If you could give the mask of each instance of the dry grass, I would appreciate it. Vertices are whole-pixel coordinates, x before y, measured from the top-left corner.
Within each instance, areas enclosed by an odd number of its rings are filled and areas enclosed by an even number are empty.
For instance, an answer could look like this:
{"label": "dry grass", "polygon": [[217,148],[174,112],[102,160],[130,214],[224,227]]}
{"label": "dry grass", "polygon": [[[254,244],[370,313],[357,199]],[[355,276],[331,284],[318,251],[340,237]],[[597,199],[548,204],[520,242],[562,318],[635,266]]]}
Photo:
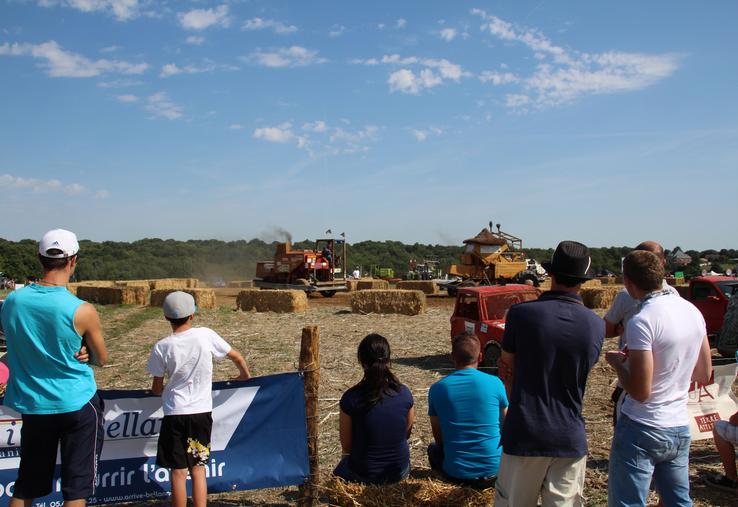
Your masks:
{"label": "dry grass", "polygon": [[236,304],[237,308],[244,311],[269,312],[282,313],[303,312],[308,309],[308,299],[306,293],[300,290],[271,290],[249,289],[240,292],[237,299]]}
{"label": "dry grass", "polygon": [[398,289],[409,290],[418,290],[422,292],[427,295],[432,295],[439,294],[439,290],[438,286],[435,282],[428,280],[408,280],[404,281],[399,281],[396,285]]}
{"label": "dry grass", "polygon": [[[321,378],[319,398],[320,433],[318,447],[323,496],[321,504],[345,498],[343,505],[367,505],[383,493],[386,506],[399,496],[408,501],[402,505],[432,505],[423,503],[429,493],[447,501],[446,505],[477,505],[472,496],[465,500],[463,489],[432,480],[425,451],[432,438],[427,412],[427,392],[430,385],[451,371],[452,365],[449,358],[451,298],[435,298],[424,314],[413,316],[350,313],[347,294],[345,298],[332,298],[331,304],[312,305],[306,312],[288,314],[239,312],[224,306],[197,312],[195,325],[212,327],[246,357],[253,374],[261,375],[294,370],[298,362],[301,330],[306,325],[319,325],[321,336]],[[416,423],[410,440],[412,472],[405,486],[376,488],[366,493],[354,486],[339,485],[329,474],[340,458],[338,435],[338,403],[342,393],[361,379],[361,370],[355,357],[359,341],[370,332],[377,332],[388,338],[392,349],[393,369],[401,381],[409,387],[415,399]],[[111,354],[111,366],[95,371],[100,388],[143,389],[151,385],[145,368],[149,353],[156,341],[172,332],[160,309],[149,307],[100,307],[103,327]],[[589,448],[585,487],[586,505],[606,506],[608,457],[612,438],[610,382],[615,378],[611,370],[602,359],[590,374],[584,405]],[[719,459],[711,441],[699,441],[692,444],[690,472],[693,499],[696,507],[736,505],[736,496],[706,488],[701,480],[702,473],[720,471]],[[211,505],[293,505],[296,487],[211,495]],[[214,374],[216,380],[224,380],[236,373],[229,361],[215,363]],[[617,338],[606,340],[605,349],[614,349],[617,343]],[[483,493],[488,500],[494,494],[490,490]]]}
{"label": "dry grass", "polygon": [[351,308],[354,313],[367,314],[371,313],[388,314],[417,315],[423,313],[426,308],[426,298],[423,292],[415,290],[364,290],[355,292],[351,294]]}
{"label": "dry grass", "polygon": [[216,297],[213,289],[203,289],[195,288],[193,289],[183,288],[181,289],[160,289],[151,291],[151,306],[162,306],[167,295],[173,292],[181,291],[192,295],[195,301],[196,306],[200,309],[211,309],[216,307]]}

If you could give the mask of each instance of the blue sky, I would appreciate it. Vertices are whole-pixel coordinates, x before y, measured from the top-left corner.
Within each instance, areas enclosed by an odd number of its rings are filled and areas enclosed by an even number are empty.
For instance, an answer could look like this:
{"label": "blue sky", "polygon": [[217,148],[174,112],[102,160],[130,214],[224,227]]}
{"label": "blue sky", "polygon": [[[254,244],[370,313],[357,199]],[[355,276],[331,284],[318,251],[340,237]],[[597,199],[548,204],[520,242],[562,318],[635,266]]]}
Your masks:
{"label": "blue sky", "polygon": [[632,245],[647,239],[694,249],[738,247],[738,39],[736,2],[542,1],[451,2],[409,1],[346,2],[79,0],[0,0],[0,238],[39,238],[47,228],[64,227],[92,240],[133,240],[147,237],[236,239],[268,236],[278,226],[300,238],[321,236],[326,229],[345,231],[349,241],[394,239],[409,242],[456,244],[493,220],[531,246],[549,247],[566,238],[593,246]]}

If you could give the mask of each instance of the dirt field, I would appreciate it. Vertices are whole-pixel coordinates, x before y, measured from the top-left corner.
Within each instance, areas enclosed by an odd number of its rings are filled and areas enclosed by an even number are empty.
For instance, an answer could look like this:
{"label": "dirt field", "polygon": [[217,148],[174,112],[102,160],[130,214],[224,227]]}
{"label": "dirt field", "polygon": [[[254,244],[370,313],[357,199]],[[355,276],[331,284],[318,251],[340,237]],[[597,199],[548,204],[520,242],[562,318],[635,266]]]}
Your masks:
{"label": "dirt field", "polygon": [[[310,297],[310,310],[301,314],[261,314],[237,312],[232,309],[238,289],[219,289],[218,296],[221,306],[215,310],[204,310],[197,315],[198,324],[213,328],[245,355],[254,375],[296,370],[302,326],[314,324],[320,326],[321,340],[320,427],[319,454],[322,478],[327,481],[340,455],[338,435],[338,404],[341,394],[360,379],[361,371],[356,362],[356,348],[360,340],[371,331],[381,333],[389,339],[392,348],[394,369],[401,381],[409,386],[415,399],[417,420],[410,442],[413,471],[411,476],[422,481],[430,481],[425,450],[432,438],[427,413],[427,394],[429,386],[451,370],[452,365],[448,357],[452,300],[447,298],[429,298],[428,313],[414,317],[387,315],[353,315],[348,308],[348,295],[338,293],[334,298]],[[170,331],[168,325],[160,315],[160,309],[142,307],[99,307],[111,354],[111,364],[96,373],[101,388],[148,388],[150,380],[145,371],[145,364],[152,345]],[[608,456],[612,435],[609,385],[614,376],[602,360],[592,371],[585,401],[585,412],[590,449],[586,479],[585,492],[588,505],[606,505]],[[736,505],[736,497],[707,488],[699,477],[706,472],[720,470],[719,459],[710,441],[693,443],[691,461],[692,493],[695,505]],[[294,503],[296,488],[223,494],[213,497],[213,505],[285,505]],[[228,362],[216,364],[215,377],[219,380],[225,379],[236,372]],[[492,499],[493,490],[484,491],[484,498]],[[614,346],[615,340],[607,340],[606,349]]]}

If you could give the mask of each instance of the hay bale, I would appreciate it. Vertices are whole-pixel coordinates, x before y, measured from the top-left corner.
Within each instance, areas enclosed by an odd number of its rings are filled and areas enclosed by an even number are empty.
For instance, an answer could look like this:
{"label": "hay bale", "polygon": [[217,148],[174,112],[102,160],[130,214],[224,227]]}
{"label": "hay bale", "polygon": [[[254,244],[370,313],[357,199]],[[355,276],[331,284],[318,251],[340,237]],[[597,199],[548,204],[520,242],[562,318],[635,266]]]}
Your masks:
{"label": "hay bale", "polygon": [[379,279],[363,279],[358,281],[357,286],[357,290],[369,290],[378,289],[385,290],[389,289],[389,283],[387,280]]}
{"label": "hay bale", "polygon": [[151,291],[151,306],[163,306],[164,300],[169,293],[180,291],[190,294],[194,297],[196,306],[200,309],[205,308],[216,308],[216,297],[213,289],[187,288],[179,288],[177,289],[157,289]]}
{"label": "hay bale", "polygon": [[615,284],[615,276],[611,275],[610,276],[606,276],[598,277],[597,279],[604,285],[608,285]]}
{"label": "hay bale", "polygon": [[197,288],[200,282],[196,279],[190,278],[169,278],[165,279],[157,279],[149,280],[151,290],[166,289],[170,289],[179,290],[189,288]]}
{"label": "hay bale", "polygon": [[596,279],[587,280],[582,284],[582,288],[598,287],[602,287],[602,282],[598,279],[594,278]]}
{"label": "hay bale", "polygon": [[399,281],[397,284],[397,289],[406,290],[419,290],[427,295],[434,295],[439,293],[439,289],[436,283],[430,280],[409,280],[405,281]]}
{"label": "hay bale", "polygon": [[584,303],[589,309],[607,309],[611,306],[614,299],[617,294],[622,288],[617,286],[609,286],[605,287],[590,287],[582,288],[580,293]]}
{"label": "hay bale", "polygon": [[283,313],[301,312],[307,310],[308,306],[308,300],[307,295],[304,291],[298,290],[270,290],[248,289],[240,292],[237,298],[237,308],[244,311],[268,312]]}
{"label": "hay bale", "polygon": [[239,281],[231,281],[228,283],[228,287],[231,288],[253,288],[253,281],[251,280],[243,280]]}
{"label": "hay bale", "polygon": [[357,291],[351,295],[351,308],[354,313],[369,314],[369,313],[388,314],[418,315],[425,311],[426,303],[426,297],[423,292],[416,290],[401,290],[395,289],[391,290],[372,289]]}
{"label": "hay bale", "polygon": [[95,303],[103,305],[114,304],[147,305],[149,290],[145,287],[104,287],[80,286],[76,288],[76,295],[81,299],[91,303]]}
{"label": "hay bale", "polygon": [[144,287],[148,289],[150,288],[149,280],[121,280],[119,281],[115,281],[115,285],[119,286],[128,287]]}
{"label": "hay bale", "polygon": [[471,507],[479,507],[492,505],[494,500],[495,492],[494,488],[490,488],[479,490],[466,486],[457,485],[433,479],[408,478],[398,483],[387,485],[368,485],[346,482],[332,475],[321,488],[329,498],[329,503],[333,505],[351,507],[360,505],[366,507],[404,507],[408,505],[415,505],[429,507],[445,507],[451,505]]}
{"label": "hay bale", "polygon": [[357,290],[358,280],[347,280],[346,283],[347,292],[353,292]]}

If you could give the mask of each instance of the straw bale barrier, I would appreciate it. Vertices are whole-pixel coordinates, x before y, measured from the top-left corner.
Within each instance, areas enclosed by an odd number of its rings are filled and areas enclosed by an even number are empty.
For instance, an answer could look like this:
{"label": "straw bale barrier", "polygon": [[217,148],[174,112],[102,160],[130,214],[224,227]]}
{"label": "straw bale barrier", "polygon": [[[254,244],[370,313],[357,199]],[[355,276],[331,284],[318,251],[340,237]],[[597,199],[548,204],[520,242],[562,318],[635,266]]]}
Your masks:
{"label": "straw bale barrier", "polygon": [[357,290],[361,291],[364,290],[382,289],[385,290],[389,289],[389,283],[387,280],[379,279],[368,279],[364,280],[359,280],[357,284]]}
{"label": "straw bale barrier", "polygon": [[605,287],[592,287],[582,288],[581,295],[585,306],[592,309],[606,309],[610,307],[616,295],[622,288],[618,286],[607,286]]}
{"label": "straw bale barrier", "polygon": [[418,315],[424,312],[426,307],[426,297],[423,292],[416,290],[401,290],[395,289],[391,290],[371,289],[369,290],[361,290],[351,294],[351,307],[353,313],[367,314],[371,313],[386,314]]}
{"label": "straw bale barrier", "polygon": [[493,505],[495,490],[491,488],[479,490],[433,479],[408,478],[398,483],[389,485],[366,485],[355,483],[348,483],[334,476],[321,486],[328,497],[331,505],[350,507],[360,506],[367,507],[404,507],[408,505],[414,505],[428,507],[445,507],[451,505],[471,507],[479,507]]}
{"label": "straw bale barrier", "polygon": [[430,280],[409,280],[405,281],[399,281],[397,284],[397,289],[406,290],[419,290],[427,295],[434,295],[439,293],[438,287],[436,283]]}
{"label": "straw bale barrier", "polygon": [[614,284],[615,282],[615,276],[604,276],[596,278],[604,285],[609,284]]}
{"label": "straw bale barrier", "polygon": [[357,290],[358,280],[347,280],[346,283],[347,292],[353,292]]}
{"label": "straw bale barrier", "polygon": [[115,286],[132,287],[144,287],[148,289],[150,288],[150,280],[121,280],[115,282]]}
{"label": "straw bale barrier", "polygon": [[205,308],[216,308],[216,297],[213,289],[187,288],[178,288],[176,289],[157,289],[151,291],[151,306],[163,306],[164,300],[169,293],[180,291],[188,293],[194,297],[196,306],[200,309]]}
{"label": "straw bale barrier", "polygon": [[114,304],[147,305],[149,290],[145,287],[106,287],[78,286],[76,296],[85,301],[105,305]]}
{"label": "straw bale barrier", "polygon": [[89,286],[100,287],[113,287],[115,282],[108,280],[88,280],[90,281],[75,282],[71,282],[67,284],[67,288],[72,294],[77,295],[77,288],[84,286],[91,287]]}
{"label": "straw bale barrier", "polygon": [[602,286],[602,282],[598,279],[594,278],[596,279],[587,280],[582,284],[582,288],[600,287]]}
{"label": "straw bale barrier", "polygon": [[231,288],[253,288],[253,281],[251,280],[241,280],[237,281],[231,281],[228,283],[228,287]]}
{"label": "straw bale barrier", "polygon": [[200,285],[198,279],[188,278],[168,278],[166,279],[157,279],[149,280],[150,289],[154,290],[163,289],[173,289],[178,290],[188,288],[196,288]]}
{"label": "straw bale barrier", "polygon": [[237,298],[237,308],[244,311],[268,312],[283,313],[301,312],[307,310],[308,306],[308,300],[307,295],[304,291],[298,290],[270,290],[248,289],[240,292]]}

